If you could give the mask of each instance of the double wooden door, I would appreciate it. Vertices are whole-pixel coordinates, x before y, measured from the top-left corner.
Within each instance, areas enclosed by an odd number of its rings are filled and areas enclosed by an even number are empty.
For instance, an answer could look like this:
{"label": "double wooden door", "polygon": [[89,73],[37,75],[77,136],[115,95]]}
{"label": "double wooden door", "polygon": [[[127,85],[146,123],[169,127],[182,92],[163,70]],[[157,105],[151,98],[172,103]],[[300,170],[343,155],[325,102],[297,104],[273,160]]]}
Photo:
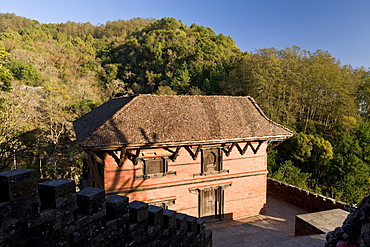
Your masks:
{"label": "double wooden door", "polygon": [[209,188],[201,190],[200,189],[199,198],[199,209],[200,217],[215,218],[221,218],[223,214],[224,202],[224,192],[222,187],[218,187],[216,188]]}

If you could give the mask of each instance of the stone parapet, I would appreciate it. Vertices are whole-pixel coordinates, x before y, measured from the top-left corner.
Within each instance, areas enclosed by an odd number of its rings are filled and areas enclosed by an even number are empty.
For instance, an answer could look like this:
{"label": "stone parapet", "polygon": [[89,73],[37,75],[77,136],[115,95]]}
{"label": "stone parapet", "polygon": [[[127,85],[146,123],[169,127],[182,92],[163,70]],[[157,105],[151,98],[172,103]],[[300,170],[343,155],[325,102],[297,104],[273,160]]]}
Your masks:
{"label": "stone parapet", "polygon": [[167,210],[138,201],[129,203],[129,199],[124,196],[113,195],[106,198],[104,190],[93,188],[86,188],[76,193],[74,180],[61,179],[51,180],[38,184],[35,170],[17,169],[0,173],[0,247],[17,246],[113,246],[196,246],[205,247],[212,246],[212,233],[205,230],[205,220]]}
{"label": "stone parapet", "polygon": [[267,194],[272,196],[280,200],[287,202],[310,212],[315,212],[339,208],[345,210],[347,204],[343,202],[334,200],[334,199],[297,187],[268,177],[267,186]]}

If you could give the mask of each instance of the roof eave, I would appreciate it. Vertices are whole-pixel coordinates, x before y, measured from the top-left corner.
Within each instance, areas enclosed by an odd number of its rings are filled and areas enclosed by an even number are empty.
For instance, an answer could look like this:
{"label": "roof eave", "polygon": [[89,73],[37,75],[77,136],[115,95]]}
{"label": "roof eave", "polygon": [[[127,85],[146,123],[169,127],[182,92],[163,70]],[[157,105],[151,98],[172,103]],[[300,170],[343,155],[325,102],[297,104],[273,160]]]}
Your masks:
{"label": "roof eave", "polygon": [[171,147],[199,145],[221,144],[230,143],[240,142],[257,141],[283,141],[291,137],[293,133],[289,135],[271,136],[258,137],[240,138],[228,139],[216,140],[194,141],[173,142],[159,143],[147,143],[125,144],[110,145],[92,146],[85,146],[81,145],[84,150],[89,151],[94,151],[115,150],[119,150],[123,148],[130,149],[156,148],[167,147]]}

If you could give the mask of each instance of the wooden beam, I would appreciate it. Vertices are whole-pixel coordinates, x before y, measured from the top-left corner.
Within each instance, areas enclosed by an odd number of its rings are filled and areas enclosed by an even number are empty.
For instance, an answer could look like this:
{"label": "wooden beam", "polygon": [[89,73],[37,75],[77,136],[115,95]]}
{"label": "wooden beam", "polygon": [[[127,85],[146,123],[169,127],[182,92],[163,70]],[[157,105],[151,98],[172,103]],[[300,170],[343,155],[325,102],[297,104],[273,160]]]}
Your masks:
{"label": "wooden beam", "polygon": [[130,153],[128,154],[128,158],[132,161],[134,165],[137,165],[137,161],[138,163],[137,159],[140,154],[140,149],[136,149],[136,150],[135,154]]}
{"label": "wooden beam", "polygon": [[229,156],[234,146],[238,145],[238,144],[234,142],[235,143],[232,143],[227,149],[227,144],[223,145],[223,148],[222,149],[226,155],[227,156]]}
{"label": "wooden beam", "polygon": [[126,149],[124,146],[121,150],[121,152],[118,165],[120,167],[122,167],[126,153]]}
{"label": "wooden beam", "polygon": [[257,147],[258,148],[254,148],[251,143],[250,141],[249,144],[251,148],[255,155],[257,153],[259,149],[263,142],[264,141],[259,141],[259,143]]}
{"label": "wooden beam", "polygon": [[99,163],[104,165],[104,161],[94,152],[93,151],[89,151],[88,153],[93,159]]}
{"label": "wooden beam", "polygon": [[290,135],[272,136],[241,138],[228,139],[214,140],[192,141],[173,142],[161,143],[151,143],[133,144],[111,145],[91,147],[86,147],[82,146],[83,149],[89,151],[100,151],[115,150],[119,150],[123,147],[126,147],[128,151],[128,149],[138,149],[136,148],[145,149],[160,147],[168,147],[173,148],[179,146],[189,146],[219,144],[223,144],[235,142],[242,143],[240,142],[257,141],[282,141],[291,137],[293,134]]}
{"label": "wooden beam", "polygon": [[179,146],[175,148],[177,149],[174,151],[167,147],[168,148],[163,148],[166,150],[172,153],[172,155],[168,157],[173,161],[174,163],[179,155],[179,152],[181,148],[181,146]]}
{"label": "wooden beam", "polygon": [[[269,152],[274,148],[281,144],[283,141],[278,141],[273,144],[268,146],[267,149],[267,154]],[[271,143],[271,141],[268,142]]]}
{"label": "wooden beam", "polygon": [[196,160],[199,153],[202,147],[202,145],[198,145],[196,150],[194,154],[194,151],[193,153],[192,146],[185,146],[185,149],[188,151],[191,156],[193,160]]}
{"label": "wooden beam", "polygon": [[238,150],[241,155],[244,155],[247,150],[248,146],[249,146],[249,142],[247,142],[243,148],[243,150],[240,146],[238,142],[236,145],[236,146]]}
{"label": "wooden beam", "polygon": [[116,153],[115,152],[115,151],[110,150],[106,152],[113,157],[117,165],[118,163],[119,165],[120,160]]}

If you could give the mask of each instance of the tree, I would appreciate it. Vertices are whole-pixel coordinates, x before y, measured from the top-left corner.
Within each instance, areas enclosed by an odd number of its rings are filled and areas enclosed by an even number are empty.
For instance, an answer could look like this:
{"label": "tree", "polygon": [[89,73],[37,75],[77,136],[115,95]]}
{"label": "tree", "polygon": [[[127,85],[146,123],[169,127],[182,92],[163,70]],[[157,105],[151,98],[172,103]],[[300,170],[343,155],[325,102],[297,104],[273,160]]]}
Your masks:
{"label": "tree", "polygon": [[289,139],[279,146],[278,147],[279,154],[277,158],[278,162],[282,162],[285,160],[291,160],[296,167],[300,168],[304,172],[310,174],[309,187],[313,188],[321,185],[324,178],[328,170],[329,162],[333,156],[333,150],[330,142],[320,137],[309,134],[300,133],[296,133],[293,137]]}
{"label": "tree", "polygon": [[6,52],[5,51],[3,46],[1,42],[0,44],[0,91],[9,91],[11,88],[11,82],[13,79],[13,77],[10,71],[6,68],[7,60],[9,56],[10,55]]}
{"label": "tree", "polygon": [[294,166],[292,162],[288,160],[289,161],[286,161],[282,164],[280,164],[278,170],[270,175],[270,177],[289,184],[305,189],[307,189],[307,181],[310,175],[309,173],[305,173],[300,171],[302,170],[295,166]]}
{"label": "tree", "polygon": [[214,94],[220,92],[219,85],[230,68],[231,64],[241,53],[232,39],[221,34],[217,36],[212,29],[199,26],[194,24],[189,27],[174,18],[164,18],[151,23],[139,30],[128,35],[128,41],[112,49],[112,54],[111,59],[106,63],[113,63],[122,64],[119,68],[118,78],[126,82],[132,88],[135,93],[151,93],[157,90],[159,86],[169,86],[174,90],[182,94],[187,94],[192,86],[197,87],[203,92],[209,94]]}

